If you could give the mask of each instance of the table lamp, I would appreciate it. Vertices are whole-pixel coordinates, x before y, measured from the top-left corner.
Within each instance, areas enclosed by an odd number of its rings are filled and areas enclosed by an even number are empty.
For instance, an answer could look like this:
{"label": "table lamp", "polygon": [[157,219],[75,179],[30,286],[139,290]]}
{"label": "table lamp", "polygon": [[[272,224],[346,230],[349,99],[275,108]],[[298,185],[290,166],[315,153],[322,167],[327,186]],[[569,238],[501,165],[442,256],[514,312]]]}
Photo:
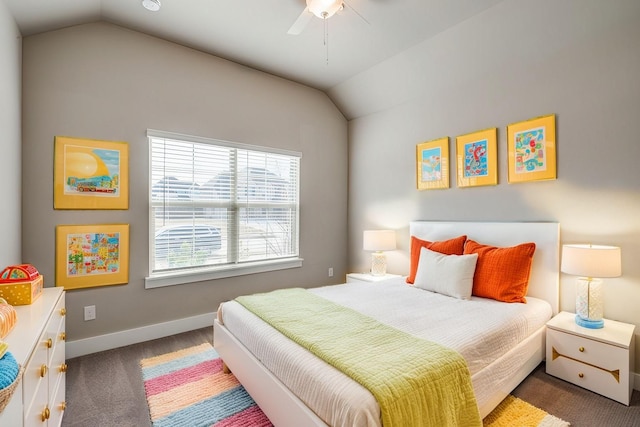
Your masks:
{"label": "table lamp", "polygon": [[598,329],[604,327],[603,312],[603,299],[602,278],[617,277],[621,275],[621,251],[620,247],[582,244],[563,245],[561,271],[568,274],[582,276],[577,279],[576,298],[576,315],[575,320],[578,325],[593,329]]}
{"label": "table lamp", "polygon": [[371,274],[375,276],[381,276],[386,274],[386,256],[382,251],[395,250],[396,248],[396,238],[395,231],[391,230],[365,230],[363,236],[363,250],[368,251],[373,251],[372,255]]}

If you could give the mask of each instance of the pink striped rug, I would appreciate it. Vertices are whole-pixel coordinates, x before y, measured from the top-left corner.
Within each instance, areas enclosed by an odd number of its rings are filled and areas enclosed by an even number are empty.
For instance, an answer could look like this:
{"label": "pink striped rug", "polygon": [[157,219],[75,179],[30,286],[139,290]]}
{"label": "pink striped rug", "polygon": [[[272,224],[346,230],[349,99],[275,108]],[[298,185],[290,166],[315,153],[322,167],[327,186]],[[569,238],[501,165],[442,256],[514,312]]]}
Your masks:
{"label": "pink striped rug", "polygon": [[222,362],[209,342],[203,344],[174,352],[141,360],[140,363],[151,420],[154,427],[197,427],[201,426],[230,427],[270,427],[272,424],[233,375],[222,373]]}

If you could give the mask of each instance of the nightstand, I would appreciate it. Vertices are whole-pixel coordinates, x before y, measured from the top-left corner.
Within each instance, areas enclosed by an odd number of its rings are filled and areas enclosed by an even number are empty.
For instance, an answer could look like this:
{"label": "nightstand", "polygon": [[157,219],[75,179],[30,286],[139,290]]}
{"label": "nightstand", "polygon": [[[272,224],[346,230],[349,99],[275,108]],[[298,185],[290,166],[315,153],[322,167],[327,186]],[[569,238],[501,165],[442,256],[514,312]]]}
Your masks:
{"label": "nightstand", "polygon": [[546,346],[546,372],[552,375],[627,405],[629,404],[633,386],[631,379],[634,360],[634,333],[635,325],[605,319],[604,327],[600,329],[591,329],[578,326],[575,322],[575,313],[561,312],[547,323]]}
{"label": "nightstand", "polygon": [[350,273],[346,275],[346,283],[359,282],[377,282],[388,279],[401,277],[401,275],[391,274],[387,274],[379,276],[375,276],[368,273]]}

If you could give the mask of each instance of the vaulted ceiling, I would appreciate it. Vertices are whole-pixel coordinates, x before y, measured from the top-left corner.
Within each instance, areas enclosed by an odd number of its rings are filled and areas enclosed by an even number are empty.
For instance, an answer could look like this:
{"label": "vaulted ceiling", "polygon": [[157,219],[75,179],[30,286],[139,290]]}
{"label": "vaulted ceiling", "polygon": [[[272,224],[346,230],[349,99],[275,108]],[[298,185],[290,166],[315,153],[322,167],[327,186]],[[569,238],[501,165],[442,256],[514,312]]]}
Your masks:
{"label": "vaulted ceiling", "polygon": [[156,12],[147,11],[139,0],[1,0],[5,2],[13,15],[21,32],[25,36],[90,22],[105,21],[203,51],[260,70],[326,91],[377,64],[472,17],[497,4],[503,0],[347,0],[344,10],[325,21],[314,16],[300,35],[290,35],[286,33],[305,8],[305,0],[161,0],[161,9]]}

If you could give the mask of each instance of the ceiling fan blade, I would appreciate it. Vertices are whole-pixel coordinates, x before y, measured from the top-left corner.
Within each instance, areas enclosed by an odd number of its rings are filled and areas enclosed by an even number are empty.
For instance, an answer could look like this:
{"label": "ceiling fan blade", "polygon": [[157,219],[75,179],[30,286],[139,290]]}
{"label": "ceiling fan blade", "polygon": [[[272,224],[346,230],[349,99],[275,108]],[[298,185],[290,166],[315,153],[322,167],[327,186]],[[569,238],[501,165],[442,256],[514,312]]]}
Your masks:
{"label": "ceiling fan blade", "polygon": [[309,11],[308,7],[306,7],[290,28],[287,33],[291,35],[298,35],[304,30],[308,23],[314,15]]}
{"label": "ceiling fan blade", "polygon": [[345,1],[343,1],[343,4],[350,9],[366,23],[366,24],[371,25],[369,21],[353,7],[348,3]]}

